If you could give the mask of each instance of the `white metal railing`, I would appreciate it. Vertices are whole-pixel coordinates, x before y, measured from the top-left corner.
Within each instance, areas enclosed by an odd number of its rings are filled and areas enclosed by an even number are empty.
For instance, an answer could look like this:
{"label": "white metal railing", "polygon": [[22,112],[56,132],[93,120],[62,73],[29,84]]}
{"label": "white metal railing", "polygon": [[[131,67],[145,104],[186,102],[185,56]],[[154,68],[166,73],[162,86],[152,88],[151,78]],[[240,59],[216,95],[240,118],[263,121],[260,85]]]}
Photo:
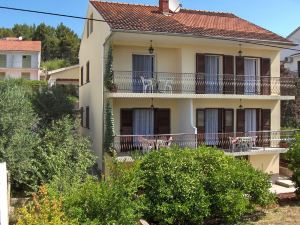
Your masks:
{"label": "white metal railing", "polygon": [[234,153],[239,152],[261,150],[271,150],[275,148],[282,148],[286,149],[295,139],[295,135],[300,131],[296,130],[290,130],[288,131],[265,131],[247,132],[225,133],[212,133],[190,134],[174,134],[152,135],[118,135],[114,137],[114,148],[119,153],[126,153],[136,151],[146,152],[152,150],[158,150],[161,148],[168,148],[174,145],[184,148],[186,147],[195,148],[202,145],[216,147],[225,151]]}
{"label": "white metal railing", "polygon": [[178,73],[156,72],[143,72],[121,71],[114,71],[114,76],[113,81],[116,87],[114,91],[122,93],[157,93],[180,94],[229,94],[252,95],[284,95],[295,96],[295,79],[290,77],[286,78],[274,77],[255,77],[247,75],[233,75],[219,74],[217,75],[196,73]]}

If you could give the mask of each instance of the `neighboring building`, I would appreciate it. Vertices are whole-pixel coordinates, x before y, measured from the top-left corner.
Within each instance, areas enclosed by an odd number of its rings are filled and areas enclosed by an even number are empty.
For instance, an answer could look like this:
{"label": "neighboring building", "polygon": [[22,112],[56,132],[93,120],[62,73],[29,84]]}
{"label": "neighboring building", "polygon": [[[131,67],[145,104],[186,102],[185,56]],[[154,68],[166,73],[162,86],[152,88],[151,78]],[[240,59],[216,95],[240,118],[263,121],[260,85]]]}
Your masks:
{"label": "neighboring building", "polygon": [[[90,20],[86,23],[79,53],[81,70],[80,89],[80,104],[82,115],[82,133],[91,137],[94,150],[99,157],[99,166],[102,167],[105,105],[109,101],[113,107],[114,130],[115,134],[114,145],[119,155],[128,154],[133,150],[147,151],[158,146],[168,146],[172,144],[193,147],[203,145],[216,146],[230,154],[247,158],[254,167],[273,174],[279,174],[279,154],[286,151],[287,145],[293,132],[280,132],[280,101],[296,99],[290,91],[294,89],[294,81],[287,78],[283,81],[280,77],[280,52],[277,47],[290,47],[294,44],[286,39],[231,14],[183,9],[176,13],[169,11],[168,1],[160,0],[158,6],[151,6],[93,1],[89,3],[87,17],[108,22],[102,22]],[[104,86],[104,74],[109,45],[113,50],[114,87],[109,91]]]}
{"label": "neighboring building", "polygon": [[79,86],[80,69],[79,65],[73,65],[75,66],[65,67],[67,68],[62,68],[55,70],[49,71],[47,72],[47,76],[48,82],[50,86],[58,84],[61,85],[72,85]]}
{"label": "neighboring building", "polygon": [[0,79],[11,78],[22,78],[30,80],[40,80],[40,72],[41,50],[41,41],[25,41],[20,38],[6,38],[4,39],[0,39]]}
{"label": "neighboring building", "polygon": [[295,43],[295,46],[292,47],[293,50],[289,49],[285,49],[281,51],[281,61],[284,65],[285,68],[296,74],[300,77],[300,27],[297,28],[297,29],[290,34],[287,38],[289,40]]}

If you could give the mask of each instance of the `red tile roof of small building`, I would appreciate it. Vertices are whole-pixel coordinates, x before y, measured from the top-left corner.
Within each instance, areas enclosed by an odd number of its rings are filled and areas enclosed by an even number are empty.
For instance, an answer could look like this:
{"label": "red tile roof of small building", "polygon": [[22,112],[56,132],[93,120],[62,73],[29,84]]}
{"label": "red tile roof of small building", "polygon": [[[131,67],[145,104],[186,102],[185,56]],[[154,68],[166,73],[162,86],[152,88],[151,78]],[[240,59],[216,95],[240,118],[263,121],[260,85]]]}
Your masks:
{"label": "red tile roof of small building", "polygon": [[36,52],[40,52],[41,50],[41,41],[27,41],[12,39],[11,38],[7,40],[0,40],[0,51],[23,51]]}
{"label": "red tile roof of small building", "polygon": [[152,6],[118,3],[95,1],[91,1],[91,3],[108,23],[112,30],[125,30],[145,32],[155,32],[183,34],[198,36],[209,36],[222,38],[237,38],[261,40],[283,42],[293,44],[290,41],[274,33],[236,16],[230,13],[223,13],[182,9],[177,13],[172,13],[168,16],[162,14],[157,6]]}

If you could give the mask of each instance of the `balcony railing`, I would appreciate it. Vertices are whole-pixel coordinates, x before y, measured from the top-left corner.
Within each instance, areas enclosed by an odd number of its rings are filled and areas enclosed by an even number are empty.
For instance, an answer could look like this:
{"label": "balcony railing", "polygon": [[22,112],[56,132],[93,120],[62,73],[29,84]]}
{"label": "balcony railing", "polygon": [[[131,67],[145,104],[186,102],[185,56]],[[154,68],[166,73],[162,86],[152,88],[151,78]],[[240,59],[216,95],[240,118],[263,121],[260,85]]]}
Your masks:
{"label": "balcony railing", "polygon": [[257,77],[245,75],[223,75],[184,73],[163,73],[159,72],[152,73],[146,72],[114,71],[114,83],[116,88],[112,91],[122,93],[155,93],[178,94],[226,94],[249,95],[278,95],[295,96],[295,82],[294,78],[266,77]]}
{"label": "balcony railing", "polygon": [[293,130],[289,131],[263,131],[239,133],[215,133],[193,134],[176,134],[154,135],[120,135],[114,137],[114,149],[120,154],[127,154],[133,152],[138,152],[145,153],[154,150],[158,150],[161,148],[169,148],[172,146],[178,146],[182,148],[188,147],[193,148],[204,145],[218,148],[229,153],[236,153],[266,151],[282,150],[288,148],[290,144],[294,142],[296,133],[298,133],[298,130]]}

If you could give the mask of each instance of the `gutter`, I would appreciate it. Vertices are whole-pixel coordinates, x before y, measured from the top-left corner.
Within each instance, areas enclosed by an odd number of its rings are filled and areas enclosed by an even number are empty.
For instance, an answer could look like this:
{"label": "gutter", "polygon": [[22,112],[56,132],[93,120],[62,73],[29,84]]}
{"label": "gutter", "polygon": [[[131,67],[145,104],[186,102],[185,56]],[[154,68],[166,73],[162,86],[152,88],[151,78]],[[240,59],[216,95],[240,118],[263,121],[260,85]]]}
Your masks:
{"label": "gutter", "polygon": [[[245,38],[226,37],[222,36],[199,35],[189,34],[175,33],[163,32],[143,31],[133,30],[117,29],[113,29],[110,31],[118,33],[134,33],[143,34],[172,36],[185,37],[189,37],[203,39],[226,40],[224,41],[233,41],[250,44],[271,44],[289,46],[296,46],[298,45],[291,42],[272,41],[270,40],[253,39]],[[275,46],[269,46],[272,47],[277,47]]]}

